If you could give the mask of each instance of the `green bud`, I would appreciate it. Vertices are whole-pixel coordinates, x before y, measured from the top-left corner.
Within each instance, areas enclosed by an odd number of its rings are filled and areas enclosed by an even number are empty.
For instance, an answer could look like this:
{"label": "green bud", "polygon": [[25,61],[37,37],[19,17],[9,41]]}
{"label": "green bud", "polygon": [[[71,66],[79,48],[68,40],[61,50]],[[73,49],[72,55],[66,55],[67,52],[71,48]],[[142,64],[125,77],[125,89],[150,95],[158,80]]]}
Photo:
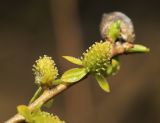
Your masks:
{"label": "green bud", "polygon": [[121,21],[119,20],[115,21],[114,24],[113,22],[109,28],[108,33],[109,34],[105,34],[109,36],[107,37],[112,41],[114,42],[117,38],[119,38],[121,33],[120,30]]}
{"label": "green bud", "polygon": [[58,72],[57,67],[56,67],[54,62],[51,57],[48,57],[47,55],[43,55],[45,56],[39,58],[39,60],[37,60],[35,65],[33,65],[33,70],[35,77],[35,83],[39,85],[45,86],[49,86],[48,87],[52,85],[52,83],[56,78],[58,74]]}

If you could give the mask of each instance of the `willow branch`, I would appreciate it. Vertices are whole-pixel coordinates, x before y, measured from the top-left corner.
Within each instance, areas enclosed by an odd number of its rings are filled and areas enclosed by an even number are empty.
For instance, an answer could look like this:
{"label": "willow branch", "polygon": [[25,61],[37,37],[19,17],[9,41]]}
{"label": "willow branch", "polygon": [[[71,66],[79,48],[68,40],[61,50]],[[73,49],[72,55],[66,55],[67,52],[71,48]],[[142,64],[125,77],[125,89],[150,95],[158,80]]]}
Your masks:
{"label": "willow branch", "polygon": [[[55,87],[54,88],[45,90],[42,95],[38,98],[32,103],[28,105],[28,108],[32,111],[37,105],[42,104],[42,105],[44,104],[51,99],[57,95],[61,93],[65,90],[72,86],[73,85],[75,84],[73,83],[62,83],[64,84],[60,84]],[[123,43],[125,44],[119,44],[114,46],[114,47],[111,51],[111,56],[113,57],[119,55],[125,54],[140,53],[144,53],[149,51],[150,50],[146,48],[138,49],[127,50],[129,51],[125,50],[131,48],[132,48],[137,45],[135,45],[127,43]],[[24,121],[25,119],[24,117],[18,114],[17,114],[11,118],[7,121],[4,123],[19,123]]]}

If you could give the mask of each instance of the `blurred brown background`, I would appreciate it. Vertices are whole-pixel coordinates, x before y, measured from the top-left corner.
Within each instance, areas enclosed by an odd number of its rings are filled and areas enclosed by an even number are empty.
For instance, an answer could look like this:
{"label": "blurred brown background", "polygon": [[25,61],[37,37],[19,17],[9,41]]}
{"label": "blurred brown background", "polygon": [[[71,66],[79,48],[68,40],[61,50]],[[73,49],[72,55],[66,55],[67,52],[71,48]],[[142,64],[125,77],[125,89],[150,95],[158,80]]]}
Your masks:
{"label": "blurred brown background", "polygon": [[154,0],[150,1],[142,0],[133,0],[131,1],[119,0],[47,0],[43,1],[35,0],[7,0],[3,1],[0,1],[0,111],[0,122],[3,122],[12,116],[16,113],[16,106],[20,104],[26,104],[36,89],[36,85],[34,85],[34,78],[31,70],[35,60],[41,55],[46,54],[53,57],[57,64],[61,73],[71,67],[76,67],[66,61],[60,56],[65,55],[69,55],[77,57],[81,56],[82,52],[86,50],[93,43],[101,39],[99,32],[99,25],[102,13],[114,11],[121,11],[128,15],[133,20],[136,32],[136,42],[141,43],[151,48],[151,52],[147,54],[128,56],[121,57],[121,70],[116,76],[108,78],[111,86],[111,93],[106,93],[101,90],[94,79],[90,77],[86,80],[76,85],[57,97],[56,98],[53,108],[49,110],[63,119],[68,123],[160,123],[160,86],[159,75],[160,67],[159,63],[160,33],[160,9],[158,1]]}

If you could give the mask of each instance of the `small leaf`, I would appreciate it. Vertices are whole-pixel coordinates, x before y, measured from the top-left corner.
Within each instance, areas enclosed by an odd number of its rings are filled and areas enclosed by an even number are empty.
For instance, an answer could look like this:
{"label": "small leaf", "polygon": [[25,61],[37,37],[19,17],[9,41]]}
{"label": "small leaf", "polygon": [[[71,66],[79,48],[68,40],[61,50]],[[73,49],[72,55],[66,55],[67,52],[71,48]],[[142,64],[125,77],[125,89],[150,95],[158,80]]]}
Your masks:
{"label": "small leaf", "polygon": [[97,81],[98,81],[99,86],[106,92],[110,92],[110,89],[109,84],[106,80],[102,75],[97,75],[95,76]]}
{"label": "small leaf", "polygon": [[29,102],[29,104],[30,104],[36,100],[42,93],[43,92],[42,87],[39,87]]}
{"label": "small leaf", "polygon": [[107,71],[107,75],[115,75],[120,68],[119,58],[118,60],[117,56],[115,59],[114,57],[111,61],[111,65],[109,67],[108,65]]}
{"label": "small leaf", "polygon": [[134,44],[133,48],[126,49],[126,51],[124,52],[129,53],[146,53],[150,51],[150,49],[145,46],[138,44]]}
{"label": "small leaf", "polygon": [[53,85],[58,85],[64,82],[60,79],[57,79],[53,81],[52,84]]}
{"label": "small leaf", "polygon": [[74,68],[72,69],[71,69],[67,71],[63,74],[61,79],[63,82],[72,83],[76,82],[80,80],[86,75],[87,75],[87,72],[85,68]]}
{"label": "small leaf", "polygon": [[28,108],[27,106],[23,105],[19,105],[17,108],[18,113],[23,116],[24,116],[27,122],[32,122],[32,117],[31,112]]}
{"label": "small leaf", "polygon": [[107,75],[112,75],[113,67],[112,65],[109,65],[107,69],[107,73],[106,71]]}
{"label": "small leaf", "polygon": [[82,67],[82,61],[80,59],[70,56],[63,56],[63,58],[64,58],[70,62],[76,64],[77,65],[81,65]]}
{"label": "small leaf", "polygon": [[109,38],[111,38],[114,42],[120,35],[120,28],[121,22],[122,21],[118,20],[112,24],[109,29],[108,34]]}

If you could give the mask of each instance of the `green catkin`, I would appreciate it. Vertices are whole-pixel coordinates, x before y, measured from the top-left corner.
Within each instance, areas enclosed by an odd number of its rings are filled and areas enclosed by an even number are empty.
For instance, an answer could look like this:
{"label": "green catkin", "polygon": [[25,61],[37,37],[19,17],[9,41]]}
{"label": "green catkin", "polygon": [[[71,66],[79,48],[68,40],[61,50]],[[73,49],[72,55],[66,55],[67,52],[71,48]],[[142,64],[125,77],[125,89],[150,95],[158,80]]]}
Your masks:
{"label": "green catkin", "polygon": [[83,53],[83,55],[82,62],[84,67],[85,67],[88,72],[99,74],[106,75],[107,67],[110,65],[111,55],[112,44],[110,42],[106,41],[105,42],[101,41],[99,42],[97,42],[90,47],[88,51],[87,49],[85,53]]}

